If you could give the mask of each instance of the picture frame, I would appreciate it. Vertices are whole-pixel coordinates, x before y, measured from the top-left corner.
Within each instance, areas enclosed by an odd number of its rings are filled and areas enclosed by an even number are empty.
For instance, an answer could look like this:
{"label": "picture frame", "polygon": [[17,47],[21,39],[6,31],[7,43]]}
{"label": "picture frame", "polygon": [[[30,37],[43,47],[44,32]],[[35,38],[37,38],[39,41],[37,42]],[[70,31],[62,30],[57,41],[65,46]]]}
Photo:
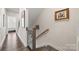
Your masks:
{"label": "picture frame", "polygon": [[64,20],[69,20],[69,8],[65,8],[67,9],[60,10],[55,12],[55,21]]}

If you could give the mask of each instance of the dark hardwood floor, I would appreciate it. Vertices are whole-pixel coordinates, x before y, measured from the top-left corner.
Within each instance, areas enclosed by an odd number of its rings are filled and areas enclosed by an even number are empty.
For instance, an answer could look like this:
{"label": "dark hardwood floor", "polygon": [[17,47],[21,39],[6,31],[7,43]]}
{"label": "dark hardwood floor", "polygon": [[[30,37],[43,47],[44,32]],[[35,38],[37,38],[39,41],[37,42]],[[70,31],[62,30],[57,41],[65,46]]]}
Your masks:
{"label": "dark hardwood floor", "polygon": [[8,34],[7,39],[5,41],[1,50],[2,51],[29,51],[29,49],[23,46],[23,45],[18,37],[17,38],[16,32],[11,32],[9,33]]}
{"label": "dark hardwood floor", "polygon": [[[17,35],[16,36],[16,32],[11,32],[9,33],[8,34],[8,35],[4,42],[3,46],[1,50],[2,51],[30,51],[30,49],[26,47],[24,47],[24,46]],[[49,46],[45,46],[38,48],[37,48],[33,51],[58,51],[58,50],[48,45]]]}
{"label": "dark hardwood floor", "polygon": [[36,51],[58,51],[58,50],[54,48],[49,45],[41,47],[40,48],[36,48],[35,52]]}

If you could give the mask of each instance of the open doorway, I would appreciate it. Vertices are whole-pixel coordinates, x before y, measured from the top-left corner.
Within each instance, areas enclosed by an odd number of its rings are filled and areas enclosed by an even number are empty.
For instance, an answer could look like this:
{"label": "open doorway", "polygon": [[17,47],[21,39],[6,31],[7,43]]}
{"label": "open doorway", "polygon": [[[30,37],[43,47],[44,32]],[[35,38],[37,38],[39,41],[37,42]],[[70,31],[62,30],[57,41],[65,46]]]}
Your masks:
{"label": "open doorway", "polygon": [[8,21],[8,32],[15,32],[16,30],[16,19],[17,21],[16,17],[10,16],[9,15],[7,19]]}

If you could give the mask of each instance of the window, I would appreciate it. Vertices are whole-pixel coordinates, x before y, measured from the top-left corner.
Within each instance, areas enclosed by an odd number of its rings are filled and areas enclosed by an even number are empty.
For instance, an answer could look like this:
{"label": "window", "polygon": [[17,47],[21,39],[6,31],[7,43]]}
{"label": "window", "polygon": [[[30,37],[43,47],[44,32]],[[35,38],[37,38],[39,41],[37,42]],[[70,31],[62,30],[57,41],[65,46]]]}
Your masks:
{"label": "window", "polygon": [[23,28],[24,26],[24,18],[21,19],[22,25]]}
{"label": "window", "polygon": [[21,23],[21,25],[24,29],[25,27],[25,11],[22,12]]}

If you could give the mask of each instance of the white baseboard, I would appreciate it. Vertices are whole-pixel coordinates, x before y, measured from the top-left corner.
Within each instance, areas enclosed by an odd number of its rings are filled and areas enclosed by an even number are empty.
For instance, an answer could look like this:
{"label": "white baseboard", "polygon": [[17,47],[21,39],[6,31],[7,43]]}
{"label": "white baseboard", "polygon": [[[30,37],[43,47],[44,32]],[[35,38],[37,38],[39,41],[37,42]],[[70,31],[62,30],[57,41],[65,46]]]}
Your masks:
{"label": "white baseboard", "polygon": [[27,47],[27,44],[26,43],[28,42],[24,43],[23,38],[21,38],[20,34],[16,33],[20,39],[22,43],[24,46],[25,47]]}
{"label": "white baseboard", "polygon": [[3,45],[4,42],[7,36],[8,35],[5,35],[2,40],[0,44],[0,49],[2,49]]}

